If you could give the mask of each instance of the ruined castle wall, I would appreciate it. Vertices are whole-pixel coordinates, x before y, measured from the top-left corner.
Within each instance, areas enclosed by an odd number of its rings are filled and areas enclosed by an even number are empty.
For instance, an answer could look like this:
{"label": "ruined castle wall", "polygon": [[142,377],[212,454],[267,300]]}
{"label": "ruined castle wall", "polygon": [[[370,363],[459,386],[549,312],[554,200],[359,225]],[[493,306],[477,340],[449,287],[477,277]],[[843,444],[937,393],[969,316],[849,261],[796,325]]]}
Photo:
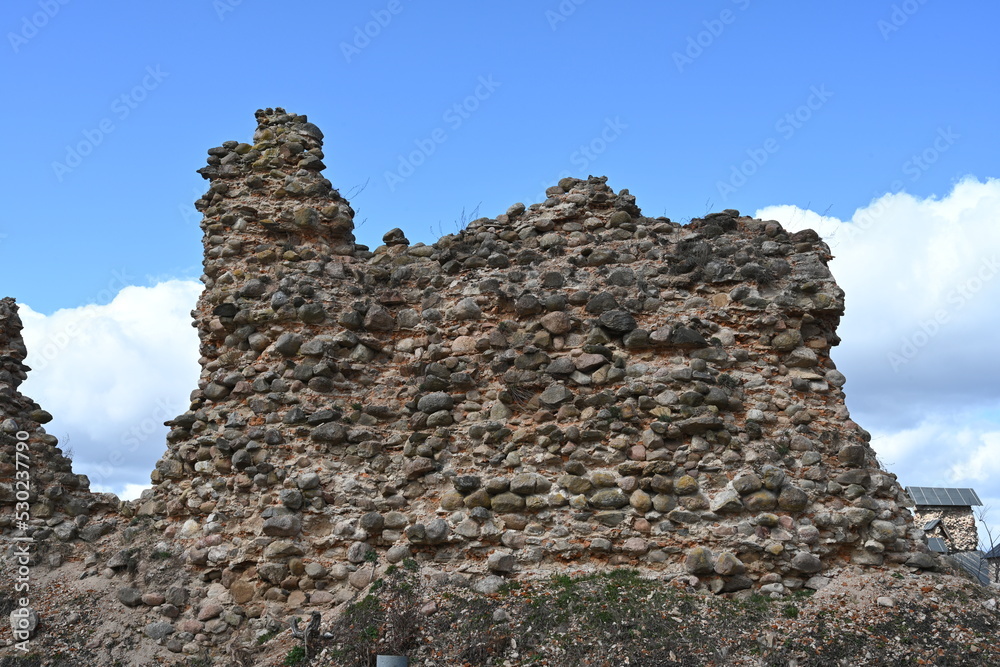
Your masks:
{"label": "ruined castle wall", "polygon": [[189,565],[226,586],[251,612],[267,601],[326,599],[371,560],[397,562],[408,555],[442,567],[493,573],[627,564],[652,571],[693,574],[718,592],[756,586],[797,587],[826,569],[844,563],[933,566],[895,476],[878,468],[866,432],[849,419],[842,389],[845,380],[830,358],[844,297],[828,270],[829,249],[812,230],[790,234],[777,223],[751,219],[729,209],[683,225],[643,215],[628,191],[613,192],[603,178],[563,179],[544,202],[480,220],[432,245],[411,245],[397,228],[374,253],[354,243],[351,207],[323,176],[322,133],[304,117],[271,109],[258,111],[254,144],[231,141],[209,151],[209,191],[196,205],[204,214],[205,290],[193,315],[201,337],[202,375],[190,409],[169,423],[168,447],[138,508],[186,546]]}
{"label": "ruined castle wall", "polygon": [[[67,520],[66,530],[76,535],[75,525],[71,528],[69,519],[87,515],[99,508],[107,509],[110,499],[102,495],[90,494],[88,477],[73,473],[70,460],[59,450],[57,438],[45,432],[42,425],[51,421],[52,415],[17,390],[30,369],[24,363],[27,353],[21,334],[23,328],[14,298],[0,298],[0,532],[11,530],[26,531],[42,539],[53,532],[47,526],[58,525],[60,518]],[[31,518],[22,522],[25,513]]]}

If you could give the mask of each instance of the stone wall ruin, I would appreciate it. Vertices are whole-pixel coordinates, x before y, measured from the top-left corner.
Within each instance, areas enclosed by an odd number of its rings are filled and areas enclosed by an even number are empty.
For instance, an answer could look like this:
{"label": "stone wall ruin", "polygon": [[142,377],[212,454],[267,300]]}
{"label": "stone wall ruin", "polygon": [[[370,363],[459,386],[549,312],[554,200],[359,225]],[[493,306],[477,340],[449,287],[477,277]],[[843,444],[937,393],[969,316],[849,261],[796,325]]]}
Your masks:
{"label": "stone wall ruin", "polygon": [[[395,228],[373,252],[354,241],[352,208],[324,176],[323,134],[306,118],[277,109],[258,110],[253,143],[230,141],[208,151],[208,192],[195,204],[203,215],[205,289],[192,315],[201,340],[201,378],[189,410],[169,422],[166,450],[151,476],[154,487],[90,530],[113,531],[117,516],[132,520],[130,539],[147,523],[184,558],[177,579],[204,581],[214,614],[158,591],[144,596],[170,606],[171,622],[187,629],[210,644],[243,620],[345,600],[372,580],[377,568],[409,558],[442,571],[484,578],[626,565],[661,578],[682,576],[717,593],[755,588],[771,593],[822,585],[824,575],[844,566],[935,568],[896,476],[879,468],[865,431],[851,420],[844,403],[844,377],[829,358],[845,297],[827,268],[831,251],[812,230],[789,234],[777,222],[756,220],[729,209],[686,224],[644,216],[627,190],[613,191],[602,177],[562,179],[542,203],[514,206],[430,245],[412,244]],[[0,492],[9,501],[11,429],[30,431],[41,474],[30,533],[73,541],[89,513],[108,510],[107,498],[91,494],[41,427],[48,415],[16,391],[26,369],[15,305],[7,298],[0,306],[0,404],[3,410]],[[0,528],[17,531],[5,501]],[[129,588],[126,604],[139,604],[140,591]]]}
{"label": "stone wall ruin", "polygon": [[373,252],[353,242],[353,209],[323,176],[322,133],[304,117],[273,109],[258,111],[254,144],[231,141],[211,150],[203,174],[212,184],[197,206],[204,213],[205,289],[194,314],[201,339],[202,378],[189,411],[170,422],[169,445],[139,512],[167,518],[167,533],[191,545],[191,562],[227,582],[243,581],[244,598],[272,600],[337,585],[376,554],[392,563],[409,556],[448,568],[476,568],[501,574],[560,565],[591,568],[624,563],[653,571],[688,571],[719,592],[769,584],[797,587],[835,563],[931,565],[894,475],[879,469],[865,432],[848,418],[840,374],[829,357],[844,299],[828,269],[829,249],[812,230],[789,234],[778,225],[723,211],[685,225],[643,215],[628,191],[613,192],[604,178],[563,179],[544,202],[480,220],[432,245],[410,244],[397,228]]}
{"label": "stone wall ruin", "polygon": [[[46,525],[37,538],[42,539],[52,534],[51,526],[62,526],[58,531],[69,540],[77,536],[77,526],[83,527],[91,513],[118,506],[109,495],[90,493],[88,477],[73,473],[71,462],[58,446],[58,439],[45,431],[43,425],[52,420],[52,415],[18,390],[30,369],[23,362],[28,354],[21,335],[23,327],[14,298],[0,298],[0,532],[18,528],[19,517],[29,506],[31,519]],[[110,528],[90,528],[108,532]]]}

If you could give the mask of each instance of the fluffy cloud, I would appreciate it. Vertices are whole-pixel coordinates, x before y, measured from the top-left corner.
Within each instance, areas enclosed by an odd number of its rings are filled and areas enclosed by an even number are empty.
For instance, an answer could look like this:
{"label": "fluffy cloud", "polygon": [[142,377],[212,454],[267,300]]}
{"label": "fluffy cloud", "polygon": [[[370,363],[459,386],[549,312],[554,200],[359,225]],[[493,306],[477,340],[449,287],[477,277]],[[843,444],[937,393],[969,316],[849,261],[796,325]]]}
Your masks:
{"label": "fluffy cloud", "polygon": [[[951,414],[937,413],[928,416],[915,425],[897,430],[872,430],[872,444],[884,465],[903,476],[902,480],[906,485],[927,486],[968,486],[975,482],[988,482],[1000,472],[1000,424],[986,416],[972,412]],[[984,485],[983,492],[990,489]]]}
{"label": "fluffy cloud", "polygon": [[954,479],[968,479],[986,482],[997,477],[1000,472],[1000,431],[991,432],[978,434],[979,444],[972,450],[966,452],[966,458],[955,463],[949,470],[950,476]]}
{"label": "fluffy cloud", "polygon": [[846,294],[846,312],[839,330],[843,342],[832,356],[849,381],[845,388],[854,418],[873,433],[873,446],[905,485],[972,486],[984,497],[1000,497],[1000,387],[995,380],[1000,371],[996,332],[1000,327],[1000,244],[1000,180],[966,178],[942,198],[919,199],[905,193],[887,194],[855,212],[850,220],[842,220],[792,206],[776,206],[758,210],[756,217],[778,220],[793,231],[812,227],[824,237],[835,256],[830,267]]}
{"label": "fluffy cloud", "polygon": [[88,305],[43,315],[22,304],[20,309],[29,356],[26,361],[33,369],[20,389],[55,416],[46,430],[60,438],[61,448],[73,451],[75,471],[89,475],[94,490],[113,491],[126,498],[136,497],[148,483],[150,471],[165,448],[165,421],[187,410],[189,393],[196,385],[199,373],[197,333],[191,325],[190,313],[202,288],[198,282],[171,280],[149,287],[125,286],[108,305]]}

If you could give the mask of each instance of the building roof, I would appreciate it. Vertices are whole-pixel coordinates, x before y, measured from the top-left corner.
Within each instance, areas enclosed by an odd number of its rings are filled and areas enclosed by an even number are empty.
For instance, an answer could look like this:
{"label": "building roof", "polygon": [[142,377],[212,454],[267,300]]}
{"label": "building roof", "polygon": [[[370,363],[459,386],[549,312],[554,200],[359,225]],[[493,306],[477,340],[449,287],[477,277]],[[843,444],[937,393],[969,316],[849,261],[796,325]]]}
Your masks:
{"label": "building roof", "polygon": [[970,488],[915,487],[905,487],[907,491],[917,506],[949,506],[962,507],[981,506],[982,502],[974,490]]}
{"label": "building roof", "polygon": [[929,549],[933,552],[937,553],[948,554],[948,548],[946,543],[943,538],[932,537],[927,540]]}
{"label": "building roof", "polygon": [[983,551],[976,551],[958,552],[951,555],[963,569],[985,586],[990,585],[989,565],[985,559]]}
{"label": "building roof", "polygon": [[988,559],[1000,558],[1000,543],[999,545],[994,546],[986,553],[984,557]]}

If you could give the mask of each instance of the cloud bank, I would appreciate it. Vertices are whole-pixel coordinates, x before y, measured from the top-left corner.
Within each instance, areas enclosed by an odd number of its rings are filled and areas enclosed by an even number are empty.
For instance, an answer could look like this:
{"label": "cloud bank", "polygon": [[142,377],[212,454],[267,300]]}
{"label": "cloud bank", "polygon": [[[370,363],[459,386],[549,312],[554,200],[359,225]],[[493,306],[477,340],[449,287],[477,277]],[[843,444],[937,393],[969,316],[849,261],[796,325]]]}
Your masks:
{"label": "cloud bank", "polygon": [[202,288],[194,281],[169,280],[150,287],[127,286],[110,303],[61,310],[46,316],[22,304],[20,310],[31,371],[21,390],[55,416],[45,429],[59,438],[62,450],[73,450],[74,471],[88,475],[95,490],[116,492],[123,498],[136,497],[149,482],[149,474],[165,447],[166,421],[185,411],[199,375],[197,333],[191,325],[190,313]]}
{"label": "cloud bank", "polygon": [[1000,221],[1000,180],[965,178],[944,197],[919,199],[905,193],[887,194],[855,212],[850,220],[841,220],[791,206],[767,207],[756,212],[757,217],[777,220],[793,231],[811,227],[824,237],[835,256],[830,268],[846,293],[846,312],[838,332],[844,341],[832,356],[849,381],[845,388],[853,418],[873,433],[873,448],[904,485],[971,486],[984,498],[1000,498],[1000,385],[996,380],[1000,371],[996,332],[1000,329]]}

